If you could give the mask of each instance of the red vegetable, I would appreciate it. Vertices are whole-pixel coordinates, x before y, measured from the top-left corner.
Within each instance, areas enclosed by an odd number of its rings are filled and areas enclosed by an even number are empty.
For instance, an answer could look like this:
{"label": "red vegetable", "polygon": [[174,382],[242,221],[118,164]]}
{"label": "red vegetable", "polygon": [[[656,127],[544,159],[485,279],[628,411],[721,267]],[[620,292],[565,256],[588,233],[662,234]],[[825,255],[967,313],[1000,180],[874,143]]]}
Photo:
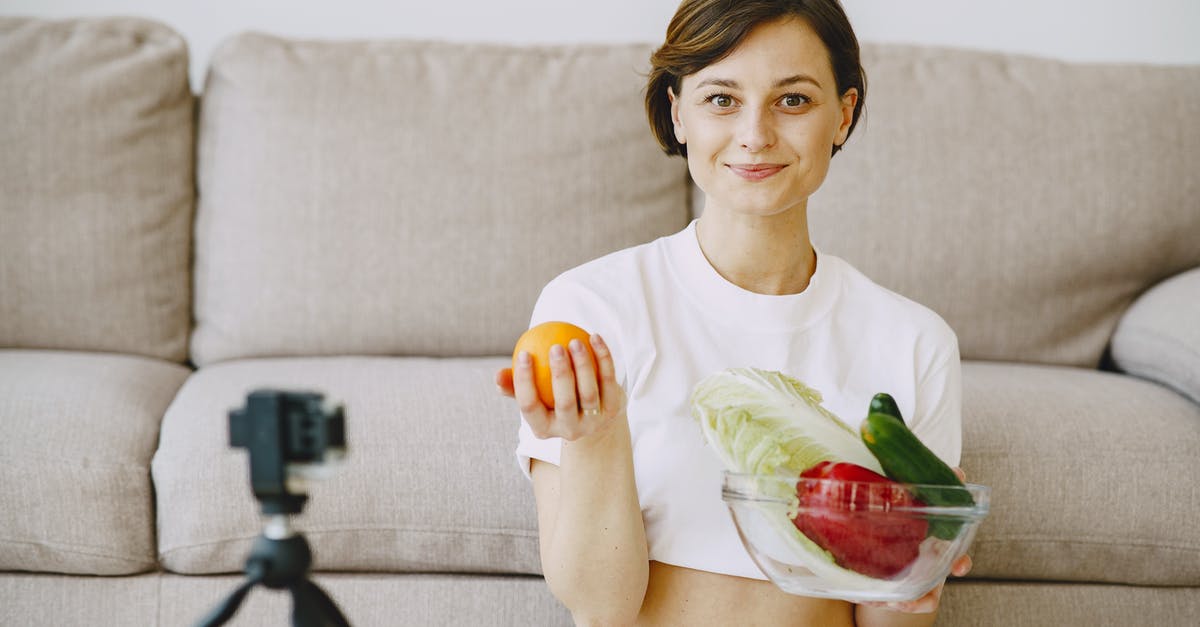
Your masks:
{"label": "red vegetable", "polygon": [[[834,556],[837,565],[875,578],[891,578],[917,559],[920,545],[927,534],[928,522],[920,517],[890,513],[894,507],[918,506],[923,504],[896,482],[866,468],[850,463],[825,461],[805,471],[796,485],[801,510],[793,522],[799,531]],[[820,480],[838,480],[852,484]]]}

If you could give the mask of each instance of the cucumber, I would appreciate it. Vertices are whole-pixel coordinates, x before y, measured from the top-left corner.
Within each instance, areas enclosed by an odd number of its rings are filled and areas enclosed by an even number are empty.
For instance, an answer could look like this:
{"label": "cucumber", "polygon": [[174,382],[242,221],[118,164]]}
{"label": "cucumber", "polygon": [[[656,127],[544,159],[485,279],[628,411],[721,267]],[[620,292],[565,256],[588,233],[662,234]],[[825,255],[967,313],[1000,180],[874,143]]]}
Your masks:
{"label": "cucumber", "polygon": [[869,406],[869,413],[880,413],[893,416],[903,422],[903,418],[899,409],[893,397],[886,393],[878,393],[872,399]]}
{"label": "cucumber", "polygon": [[[918,439],[900,419],[888,414],[871,412],[861,424],[860,431],[863,442],[878,460],[886,475],[899,483],[919,484],[923,487],[914,489],[914,495],[927,505],[957,507],[975,505],[970,493],[961,489],[941,489],[937,486],[960,488],[965,486],[952,469],[939,458]],[[957,535],[962,523],[954,520],[931,520],[929,534],[950,541]]]}

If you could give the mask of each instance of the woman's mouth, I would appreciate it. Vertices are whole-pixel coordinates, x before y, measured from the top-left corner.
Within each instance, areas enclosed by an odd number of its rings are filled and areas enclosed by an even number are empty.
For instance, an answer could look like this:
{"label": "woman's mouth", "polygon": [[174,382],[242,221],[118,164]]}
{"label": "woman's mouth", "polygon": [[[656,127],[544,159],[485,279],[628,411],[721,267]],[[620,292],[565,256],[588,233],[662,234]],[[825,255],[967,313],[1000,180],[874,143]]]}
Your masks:
{"label": "woman's mouth", "polygon": [[786,167],[786,164],[765,164],[725,164],[732,172],[745,180],[754,182],[764,180],[774,175]]}

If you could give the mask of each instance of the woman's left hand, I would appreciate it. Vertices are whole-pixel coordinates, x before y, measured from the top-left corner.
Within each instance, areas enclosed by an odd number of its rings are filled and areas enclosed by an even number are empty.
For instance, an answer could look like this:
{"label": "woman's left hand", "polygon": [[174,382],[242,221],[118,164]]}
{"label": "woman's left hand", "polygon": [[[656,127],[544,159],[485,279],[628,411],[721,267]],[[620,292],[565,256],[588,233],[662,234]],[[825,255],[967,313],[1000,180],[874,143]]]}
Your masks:
{"label": "woman's left hand", "polygon": [[[903,613],[932,613],[938,609],[945,582],[945,579],[926,594],[916,600],[904,602],[865,602],[860,605],[880,608]],[[955,561],[951,568],[951,575],[958,577],[965,576],[970,570],[972,566],[972,561],[969,555],[963,555]],[[953,470],[960,480],[965,482],[965,474],[961,468],[954,467]]]}
{"label": "woman's left hand", "polygon": [[[944,580],[924,595],[916,600],[904,602],[864,602],[860,605],[880,608],[903,613],[932,613],[938,609],[945,582]],[[960,577],[968,573],[972,565],[971,558],[967,555],[963,555],[952,565],[951,574]]]}

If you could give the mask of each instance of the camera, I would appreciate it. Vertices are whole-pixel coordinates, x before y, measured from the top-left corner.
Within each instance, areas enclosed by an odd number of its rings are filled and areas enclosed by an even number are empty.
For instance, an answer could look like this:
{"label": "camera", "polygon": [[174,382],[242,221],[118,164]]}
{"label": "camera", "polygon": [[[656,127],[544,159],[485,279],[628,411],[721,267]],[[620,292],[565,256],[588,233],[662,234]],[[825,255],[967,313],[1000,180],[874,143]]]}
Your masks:
{"label": "camera", "polygon": [[252,489],[265,514],[300,514],[307,497],[306,480],[327,478],[345,458],[345,423],[343,407],[326,405],[323,395],[317,393],[262,389],[249,393],[245,408],[232,410],[229,414],[230,446],[248,449]]}

